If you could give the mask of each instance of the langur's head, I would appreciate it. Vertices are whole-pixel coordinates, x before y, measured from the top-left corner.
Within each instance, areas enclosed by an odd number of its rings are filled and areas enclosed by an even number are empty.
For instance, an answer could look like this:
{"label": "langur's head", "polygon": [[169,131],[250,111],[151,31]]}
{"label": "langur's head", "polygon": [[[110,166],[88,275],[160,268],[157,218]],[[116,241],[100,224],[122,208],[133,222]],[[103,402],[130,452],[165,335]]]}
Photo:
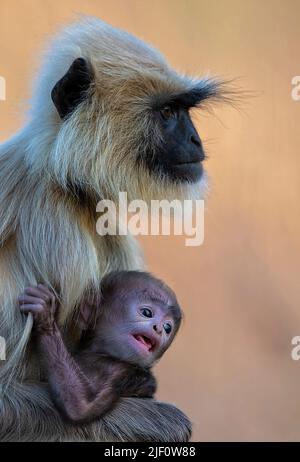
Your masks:
{"label": "langur's head", "polygon": [[162,282],[148,273],[135,271],[111,272],[102,279],[100,292],[91,303],[86,302],[82,304],[80,317],[81,327],[86,330],[85,341],[87,349],[94,353],[107,354],[120,360],[145,367],[149,367],[162,356],[172,342],[180,326],[182,314],[174,292]]}
{"label": "langur's head", "polygon": [[221,95],[221,83],[211,78],[194,79],[176,73],[157,50],[128,33],[112,27],[96,18],[88,18],[70,26],[53,43],[46,57],[46,62],[37,84],[32,105],[31,138],[27,153],[29,161],[33,166],[67,189],[71,185],[92,193],[101,198],[117,199],[119,191],[127,191],[129,199],[178,198],[200,197],[204,178],[203,163],[205,156],[201,140],[191,119],[190,110]]}

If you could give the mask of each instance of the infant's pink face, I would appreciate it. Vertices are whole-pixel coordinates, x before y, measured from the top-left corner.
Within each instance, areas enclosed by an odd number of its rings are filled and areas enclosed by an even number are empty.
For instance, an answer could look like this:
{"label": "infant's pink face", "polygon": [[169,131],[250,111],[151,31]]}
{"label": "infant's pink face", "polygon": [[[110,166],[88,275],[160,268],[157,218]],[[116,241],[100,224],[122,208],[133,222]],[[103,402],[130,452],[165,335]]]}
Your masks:
{"label": "infant's pink face", "polygon": [[162,355],[169,346],[173,339],[174,321],[168,308],[149,301],[146,303],[133,303],[129,310],[128,317],[128,334],[127,343],[129,351],[135,352],[140,357],[140,361],[147,364],[152,363]]}
{"label": "infant's pink face", "polygon": [[152,365],[155,360],[159,359],[170,345],[174,337],[176,329],[175,321],[167,299],[166,301],[162,296],[157,299],[150,298],[141,300],[136,296],[129,296],[124,303],[112,307],[107,317],[103,318],[97,327],[97,332],[96,336],[103,345],[105,352],[114,356],[124,361],[134,363],[144,367]]}

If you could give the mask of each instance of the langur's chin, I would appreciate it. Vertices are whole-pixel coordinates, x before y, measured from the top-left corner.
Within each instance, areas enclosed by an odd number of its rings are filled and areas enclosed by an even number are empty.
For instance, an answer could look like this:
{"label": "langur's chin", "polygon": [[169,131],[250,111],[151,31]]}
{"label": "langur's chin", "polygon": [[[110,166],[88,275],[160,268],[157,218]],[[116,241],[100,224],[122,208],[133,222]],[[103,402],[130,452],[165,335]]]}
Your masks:
{"label": "langur's chin", "polygon": [[203,166],[202,162],[195,161],[193,162],[183,162],[172,165],[168,170],[168,173],[172,181],[173,178],[175,182],[184,183],[188,182],[191,183],[197,183],[201,180],[203,173]]}
{"label": "langur's chin", "polygon": [[202,174],[200,179],[197,183],[197,188],[199,196],[198,198],[201,199],[206,199],[208,195],[209,191],[209,177],[206,171],[203,168]]}
{"label": "langur's chin", "polygon": [[[207,198],[209,191],[209,179],[208,175],[203,168],[200,178],[196,181],[192,182],[193,181],[188,181],[178,184],[177,185],[177,192],[178,196],[177,199],[182,200],[204,200]],[[177,194],[175,192],[174,196]]]}

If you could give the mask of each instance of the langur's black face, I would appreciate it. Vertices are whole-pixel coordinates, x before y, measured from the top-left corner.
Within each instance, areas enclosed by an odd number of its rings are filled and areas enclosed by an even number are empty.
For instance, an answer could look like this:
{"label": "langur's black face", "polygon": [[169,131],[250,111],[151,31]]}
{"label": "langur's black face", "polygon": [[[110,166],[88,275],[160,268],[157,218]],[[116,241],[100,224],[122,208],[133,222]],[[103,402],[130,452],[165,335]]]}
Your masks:
{"label": "langur's black face", "polygon": [[178,325],[180,321],[176,320],[172,312],[172,307],[161,301],[146,297],[142,300],[134,294],[127,296],[125,301],[115,300],[106,306],[102,306],[103,314],[99,319],[96,328],[92,348],[96,351],[110,355],[124,361],[144,367],[149,367],[158,359],[159,359],[171,344],[178,329]]}
{"label": "langur's black face", "polygon": [[[130,152],[136,147],[137,163],[141,163],[154,175],[159,179],[165,178],[174,183],[195,183],[200,180],[203,172],[202,163],[205,159],[202,143],[190,117],[189,109],[199,106],[202,102],[216,94],[217,83],[208,80],[201,82],[193,88],[174,94],[147,94],[145,89],[147,103],[144,108],[137,113],[142,120],[136,119],[136,115],[132,108],[142,99],[135,95],[136,88],[133,83],[128,82],[127,92],[132,99],[132,107],[129,112],[130,98],[127,106],[123,104],[122,111],[123,116],[116,119],[119,128],[118,132],[125,133],[131,144],[127,147]],[[91,87],[95,90],[94,79],[94,72],[89,62],[83,58],[78,58],[72,64],[68,71],[57,83],[52,91],[52,99],[61,118],[65,119],[69,117],[77,106],[87,98]],[[120,142],[123,150],[123,144],[124,137],[120,137]],[[124,100],[128,99],[125,93]],[[122,104],[118,100],[117,104]]]}
{"label": "langur's black face", "polygon": [[165,104],[161,109],[154,111],[154,116],[161,132],[161,136],[163,140],[162,144],[156,149],[155,153],[146,158],[146,164],[150,171],[160,173],[172,180],[178,182],[189,182],[193,183],[200,180],[203,172],[202,162],[204,161],[205,156],[201,140],[191,120],[188,108],[182,106],[178,103]]}

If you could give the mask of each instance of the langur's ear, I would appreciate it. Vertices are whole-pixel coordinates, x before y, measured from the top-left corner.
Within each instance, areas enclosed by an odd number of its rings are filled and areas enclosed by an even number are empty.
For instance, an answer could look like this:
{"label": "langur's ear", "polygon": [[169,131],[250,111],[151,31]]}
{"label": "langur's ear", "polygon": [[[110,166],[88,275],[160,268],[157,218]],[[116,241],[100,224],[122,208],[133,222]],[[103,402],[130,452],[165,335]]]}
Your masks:
{"label": "langur's ear", "polygon": [[81,330],[87,330],[95,327],[99,311],[101,300],[100,296],[92,293],[86,295],[81,303],[79,307],[79,314],[77,322],[78,325]]}
{"label": "langur's ear", "polygon": [[51,95],[52,100],[59,114],[62,119],[66,118],[76,107],[79,104],[85,99],[88,91],[93,80],[94,76],[92,68],[89,62],[83,58],[77,58],[72,64],[65,75],[58,81],[52,90]]}

